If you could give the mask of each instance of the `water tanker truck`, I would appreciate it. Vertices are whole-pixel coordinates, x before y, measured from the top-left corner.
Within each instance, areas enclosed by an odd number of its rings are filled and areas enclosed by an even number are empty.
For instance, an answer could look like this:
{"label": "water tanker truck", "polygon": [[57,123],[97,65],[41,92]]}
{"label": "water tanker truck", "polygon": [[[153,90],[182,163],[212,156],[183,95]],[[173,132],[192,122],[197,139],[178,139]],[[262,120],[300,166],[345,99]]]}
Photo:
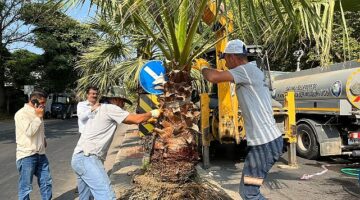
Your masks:
{"label": "water tanker truck", "polygon": [[360,60],[331,65],[326,67],[321,67],[278,75],[272,76],[273,82],[272,86],[273,88],[272,96],[282,104],[284,100],[284,95],[286,91],[295,91],[297,130],[297,154],[302,157],[309,159],[315,159],[321,156],[348,155],[355,156],[360,156],[360,64]]}

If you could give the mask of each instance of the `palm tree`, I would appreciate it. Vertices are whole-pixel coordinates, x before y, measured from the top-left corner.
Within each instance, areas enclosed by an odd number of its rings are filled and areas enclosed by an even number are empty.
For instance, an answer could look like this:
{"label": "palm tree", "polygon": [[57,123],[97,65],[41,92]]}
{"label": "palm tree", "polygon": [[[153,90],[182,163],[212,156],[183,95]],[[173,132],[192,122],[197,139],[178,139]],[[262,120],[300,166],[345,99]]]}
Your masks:
{"label": "palm tree", "polygon": [[[139,57],[131,59],[126,59],[132,56],[126,55],[125,49],[140,50],[133,47],[147,35],[151,37],[150,47],[144,48],[158,50],[162,53],[156,57],[164,58],[168,71],[175,70],[182,70],[169,72],[168,76],[169,80],[164,86],[164,94],[159,99],[164,112],[163,118],[160,122],[162,129],[155,129],[159,137],[155,143],[154,153],[152,157],[152,174],[160,174],[159,179],[166,179],[174,182],[188,180],[194,173],[195,169],[194,165],[198,160],[195,136],[198,130],[196,124],[199,116],[189,98],[192,92],[190,72],[193,59],[214,45],[215,41],[210,27],[203,27],[200,33],[199,28],[202,15],[193,11],[198,10],[201,14],[205,8],[207,1],[203,0],[196,4],[190,4],[190,0],[185,0],[181,2],[170,1],[126,1],[107,16],[103,16],[106,20],[98,20],[98,28],[102,32],[106,31],[109,38],[107,43],[101,42],[84,55],[78,67],[82,72],[83,78],[79,80],[79,88],[90,82],[97,84],[103,89],[109,84],[113,84],[116,74],[125,77],[132,77],[138,73],[138,65],[133,65],[134,61],[140,64],[139,60],[152,59],[154,54],[149,55],[143,51],[136,55],[148,55],[148,57]],[[123,72],[128,71],[128,75],[130,70],[135,71],[131,76],[127,76]],[[109,18],[118,28],[110,27]],[[175,167],[165,167],[165,172],[162,165],[167,165]],[[138,29],[130,28],[134,23]],[[184,173],[177,174],[178,169]],[[120,49],[109,50],[115,47]],[[128,45],[122,45],[125,41]]]}
{"label": "palm tree", "polygon": [[[208,28],[213,25],[205,26],[200,20],[206,5],[207,1],[148,1],[144,0],[130,1],[119,1],[117,6],[111,1],[99,0],[93,1],[103,13],[103,20],[93,24],[100,32],[104,32],[113,26],[111,31],[117,31],[116,35],[107,37],[112,45],[108,46],[112,51],[99,44],[91,50],[91,54],[84,54],[85,63],[80,63],[79,68],[84,77],[79,82],[79,88],[85,87],[86,83],[98,84],[102,88],[115,83],[113,78],[108,75],[119,75],[123,77],[130,77],[131,88],[137,84],[136,80],[131,74],[138,75],[139,68],[149,55],[142,56],[138,50],[137,59],[132,57],[130,62],[127,55],[121,59],[104,56],[104,53],[118,54],[129,53],[129,44],[140,44],[139,37],[144,41],[151,41],[144,47],[152,49],[157,49],[162,53],[152,57],[164,58],[168,61],[167,68],[189,71],[192,60],[214,45],[216,41],[214,33]],[[342,6],[348,9],[360,9],[359,6],[349,1],[320,1],[316,2],[303,0],[299,1],[290,1],[236,0],[222,1],[216,1],[217,11],[234,13],[235,32],[231,37],[243,38],[246,43],[259,44],[264,45],[269,51],[270,55],[274,58],[288,54],[289,47],[296,41],[303,48],[315,46],[322,65],[331,62],[329,58],[333,25],[334,11],[339,10],[343,16],[343,11]],[[94,61],[92,66],[98,66],[99,72],[95,74],[87,56],[98,57],[98,61],[113,65],[113,67],[105,67]],[[349,58],[346,53],[350,48],[346,39],[348,34],[344,17],[343,17],[344,37],[344,59]],[[79,3],[86,0],[70,0],[66,2]],[[113,22],[105,25],[110,17]],[[124,53],[119,47],[127,48]],[[134,31],[124,32],[130,28]],[[199,27],[203,29],[199,35]],[[113,36],[118,38],[112,41]],[[127,40],[127,45],[122,45]]]}
{"label": "palm tree", "polygon": [[[152,39],[138,30],[127,28],[119,28],[121,24],[118,16],[109,17],[101,14],[99,14],[89,26],[98,33],[99,39],[95,44],[84,52],[77,64],[76,68],[80,74],[81,77],[78,81],[77,91],[79,96],[84,96],[85,87],[86,88],[91,85],[97,85],[100,92],[105,92],[109,86],[119,84],[119,80],[127,85],[127,88],[131,91],[135,91],[138,85],[137,78],[141,67],[145,61],[150,60],[157,56],[159,53],[154,47],[154,43]],[[129,36],[129,32],[131,32],[131,39]]]}
{"label": "palm tree", "polygon": [[[343,47],[344,51],[343,60],[355,59],[349,55],[351,50],[349,43],[348,32],[344,12],[350,10],[360,10],[360,6],[352,1],[347,0],[343,1],[332,0],[326,1],[279,1],[243,0],[244,1],[229,0],[231,8],[227,8],[233,11],[234,15],[234,21],[235,25],[239,30],[236,36],[244,39],[246,43],[264,45],[269,52],[272,58],[281,57],[288,54],[290,49],[294,47],[294,43],[298,43],[299,48],[306,49],[314,48],[318,55],[321,67],[332,62],[330,58],[330,51],[332,47],[332,34],[334,27],[342,27],[344,40]],[[334,18],[336,14],[341,15],[341,24],[334,24]]]}

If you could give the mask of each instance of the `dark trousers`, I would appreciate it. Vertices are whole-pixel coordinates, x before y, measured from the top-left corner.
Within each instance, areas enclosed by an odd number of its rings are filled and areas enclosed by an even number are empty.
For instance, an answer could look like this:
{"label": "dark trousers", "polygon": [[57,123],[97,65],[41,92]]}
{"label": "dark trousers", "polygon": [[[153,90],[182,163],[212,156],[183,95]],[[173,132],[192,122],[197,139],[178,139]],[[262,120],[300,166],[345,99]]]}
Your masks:
{"label": "dark trousers", "polygon": [[265,199],[260,192],[260,187],[262,184],[268,173],[274,164],[279,158],[282,154],[283,144],[283,139],[284,138],[280,137],[272,141],[261,145],[253,146],[248,146],[248,153],[246,157],[242,174],[240,185],[240,193],[241,197],[245,200],[261,200]]}

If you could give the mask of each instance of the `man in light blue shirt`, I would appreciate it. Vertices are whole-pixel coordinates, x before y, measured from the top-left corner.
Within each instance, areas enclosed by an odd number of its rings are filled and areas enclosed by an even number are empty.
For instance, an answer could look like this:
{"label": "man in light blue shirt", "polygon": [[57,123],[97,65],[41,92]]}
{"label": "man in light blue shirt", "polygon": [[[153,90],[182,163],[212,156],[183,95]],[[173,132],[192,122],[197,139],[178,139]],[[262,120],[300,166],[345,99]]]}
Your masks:
{"label": "man in light blue shirt", "polygon": [[220,71],[208,68],[208,64],[204,61],[202,65],[197,65],[196,68],[201,71],[205,79],[213,83],[228,82],[232,82],[236,84],[236,93],[241,111],[244,118],[248,151],[245,161],[240,184],[240,195],[245,200],[263,200],[265,199],[260,192],[260,187],[274,163],[278,160],[282,153],[283,141],[282,134],[276,125],[273,114],[269,89],[266,87],[264,74],[257,66],[256,62],[249,62],[247,58],[247,50],[245,45],[242,41],[237,39],[228,42],[222,57],[226,60],[226,66],[230,70]]}
{"label": "man in light blue shirt", "polygon": [[79,102],[77,106],[77,113],[78,119],[79,133],[83,133],[86,123],[91,116],[91,112],[101,105],[97,102],[98,98],[98,88],[94,86],[89,86],[86,90],[86,94],[87,100],[85,101]]}

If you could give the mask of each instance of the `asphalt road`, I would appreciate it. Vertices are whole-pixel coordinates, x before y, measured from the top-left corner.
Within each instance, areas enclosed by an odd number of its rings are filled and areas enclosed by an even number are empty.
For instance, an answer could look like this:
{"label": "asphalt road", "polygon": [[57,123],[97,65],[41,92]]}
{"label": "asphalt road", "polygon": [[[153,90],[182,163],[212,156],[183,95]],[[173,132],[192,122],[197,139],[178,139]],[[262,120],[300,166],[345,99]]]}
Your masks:
{"label": "asphalt road", "polygon": [[[269,173],[261,189],[262,194],[267,198],[274,200],[318,200],[322,199],[331,200],[358,200],[360,196],[360,188],[357,182],[357,177],[349,176],[340,172],[340,169],[345,167],[356,168],[360,168],[360,160],[343,157],[322,158],[317,160],[309,160],[298,157],[299,169],[283,169],[278,167],[281,165],[286,165],[288,156],[287,151],[273,167]],[[204,171],[207,173],[206,177],[210,178],[229,191],[229,194],[235,199],[241,199],[238,194],[241,175],[244,163],[244,158],[233,152],[233,149],[224,146],[216,148],[211,159],[211,167]],[[322,165],[326,165],[327,171],[321,175],[312,177],[311,179],[305,180],[299,179],[305,174],[315,174],[323,171]]]}
{"label": "asphalt road", "polygon": [[[76,185],[76,178],[71,168],[70,163],[71,155],[79,137],[77,125],[77,119],[72,119],[68,120],[45,120],[45,128],[48,146],[46,151],[50,164],[53,181],[53,199],[62,200],[74,199],[75,195],[74,193]],[[0,181],[0,199],[13,200],[17,199],[17,191],[18,171],[16,170],[15,157],[16,148],[15,137],[15,126],[13,121],[1,121],[0,124]],[[33,179],[33,191],[31,195],[31,199],[41,199],[40,197],[36,178]]]}
{"label": "asphalt road", "polygon": [[[286,163],[287,155],[286,152],[279,161],[272,169],[262,188],[263,194],[268,198],[276,200],[304,200],[317,200],[321,199],[332,200],[352,200],[359,199],[349,192],[360,189],[356,187],[357,182],[357,178],[344,175],[339,170],[344,167],[360,167],[360,161],[343,158],[327,158],[315,161],[298,158],[299,169],[281,169],[276,166]],[[46,120],[45,127],[48,145],[47,151],[47,155],[49,159],[53,181],[53,199],[60,200],[71,200],[76,199],[75,189],[76,185],[76,178],[70,166],[70,161],[73,150],[79,137],[76,118],[69,120]],[[17,186],[18,174],[15,163],[15,150],[16,150],[14,125],[14,121],[0,121],[0,199],[13,200],[17,199]],[[221,156],[213,156],[211,160],[211,168],[206,170],[207,176],[217,182],[224,188],[237,195],[243,164],[243,159],[237,153],[220,148],[219,152]],[[123,134],[118,131],[110,148],[105,166],[106,169],[111,169],[113,161],[121,142]],[[320,167],[325,164],[328,165],[328,171],[322,175],[314,177],[308,180],[299,180],[303,174],[313,174],[324,170]],[[40,199],[40,197],[36,179],[34,179],[31,199]],[[120,126],[119,130],[126,130]],[[234,156],[227,156],[225,155],[236,155]]]}

